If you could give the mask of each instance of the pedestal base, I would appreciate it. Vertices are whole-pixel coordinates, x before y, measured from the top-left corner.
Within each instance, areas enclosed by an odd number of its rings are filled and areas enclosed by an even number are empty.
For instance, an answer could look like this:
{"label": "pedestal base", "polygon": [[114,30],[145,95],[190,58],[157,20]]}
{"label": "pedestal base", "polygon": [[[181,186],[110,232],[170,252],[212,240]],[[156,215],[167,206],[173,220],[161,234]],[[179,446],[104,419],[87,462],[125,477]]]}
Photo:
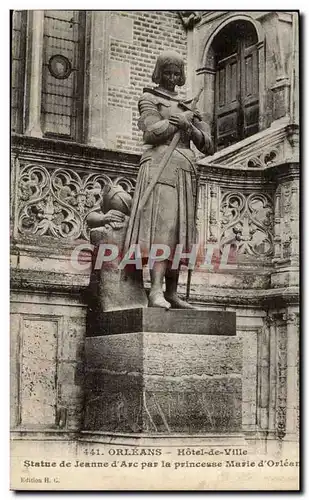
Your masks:
{"label": "pedestal base", "polygon": [[202,335],[231,336],[236,335],[236,314],[232,312],[220,311],[210,311],[195,309],[174,309],[166,310],[162,308],[152,308],[135,308],[104,312],[100,318],[100,326],[96,330],[92,329],[87,331],[86,336],[93,337],[107,335],[139,332],[160,333],[173,333]]}
{"label": "pedestal base", "polygon": [[[134,320],[124,322],[124,313],[128,319],[131,313],[119,311],[118,326],[127,333],[116,333],[117,321],[108,324],[110,334],[100,335],[86,338],[85,348],[86,360],[86,379],[85,430],[137,433],[141,432],[160,433],[178,433],[235,432],[241,430],[241,410],[242,388],[241,378],[242,360],[242,349],[240,341],[235,336],[235,314],[228,312],[182,310],[168,311],[148,308],[134,311],[135,315],[135,331],[126,331],[134,326]],[[143,326],[144,331],[136,331]]]}

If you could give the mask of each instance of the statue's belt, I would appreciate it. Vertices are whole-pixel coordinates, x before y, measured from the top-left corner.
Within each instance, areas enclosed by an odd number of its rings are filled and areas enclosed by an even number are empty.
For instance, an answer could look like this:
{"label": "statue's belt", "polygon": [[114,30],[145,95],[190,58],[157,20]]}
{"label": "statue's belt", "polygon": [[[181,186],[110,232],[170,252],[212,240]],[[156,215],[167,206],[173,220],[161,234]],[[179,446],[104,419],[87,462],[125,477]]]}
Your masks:
{"label": "statue's belt", "polygon": [[[170,162],[166,166],[157,183],[166,184],[176,188],[178,173],[179,169],[189,172],[194,173],[197,178],[197,171],[194,154],[191,149],[179,148],[177,147],[173,153]],[[149,182],[156,173],[158,166],[166,148],[167,147],[162,146],[153,150],[146,151],[142,156],[140,164],[142,166],[145,162],[149,162],[148,169],[149,167]]]}

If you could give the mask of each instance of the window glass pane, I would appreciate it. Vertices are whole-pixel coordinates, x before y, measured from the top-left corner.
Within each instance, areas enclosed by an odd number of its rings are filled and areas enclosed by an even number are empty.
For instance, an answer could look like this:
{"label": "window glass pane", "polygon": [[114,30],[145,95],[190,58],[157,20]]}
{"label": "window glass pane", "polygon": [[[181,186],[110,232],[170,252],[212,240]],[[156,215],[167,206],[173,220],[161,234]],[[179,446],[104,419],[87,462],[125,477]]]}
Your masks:
{"label": "window glass pane", "polygon": [[83,92],[82,86],[83,74],[83,59],[84,11],[62,11],[50,10],[44,12],[44,47],[42,93],[42,124],[44,134],[58,136],[60,135],[72,140],[79,140],[78,133],[80,129],[82,114],[79,109]]}
{"label": "window glass pane", "polygon": [[45,114],[45,128],[47,132],[57,130],[58,135],[70,135],[71,129],[71,117],[70,115],[56,114],[50,112]]}

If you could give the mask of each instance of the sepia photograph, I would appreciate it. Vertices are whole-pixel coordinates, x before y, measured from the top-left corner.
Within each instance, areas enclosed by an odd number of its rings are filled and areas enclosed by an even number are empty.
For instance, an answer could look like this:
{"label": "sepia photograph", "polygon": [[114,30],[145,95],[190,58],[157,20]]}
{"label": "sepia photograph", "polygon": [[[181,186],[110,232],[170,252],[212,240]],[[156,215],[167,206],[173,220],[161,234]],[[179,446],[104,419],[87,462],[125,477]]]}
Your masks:
{"label": "sepia photograph", "polygon": [[299,491],[300,366],[299,271],[300,162],[299,155],[299,10],[35,10],[10,10],[11,61],[10,88],[11,163],[10,202],[10,490],[53,491]]}

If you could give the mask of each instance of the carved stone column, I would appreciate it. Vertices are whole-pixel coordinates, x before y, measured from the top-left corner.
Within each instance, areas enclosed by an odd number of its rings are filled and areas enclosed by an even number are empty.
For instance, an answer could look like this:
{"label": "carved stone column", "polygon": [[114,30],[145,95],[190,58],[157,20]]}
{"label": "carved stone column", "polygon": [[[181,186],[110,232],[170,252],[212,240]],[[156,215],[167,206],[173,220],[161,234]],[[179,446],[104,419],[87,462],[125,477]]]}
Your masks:
{"label": "carved stone column", "polygon": [[87,127],[86,138],[86,142],[94,146],[103,148],[106,147],[107,135],[107,107],[108,79],[109,25],[110,13],[106,11],[92,11],[88,13],[88,25],[89,37],[88,41],[89,61],[86,84],[87,88],[88,101],[86,104]]}
{"label": "carved stone column", "polygon": [[276,327],[277,346],[276,367],[277,371],[276,384],[276,434],[279,439],[283,439],[286,435],[287,413],[287,336],[286,327],[282,320],[284,320],[284,316],[280,315]]}
{"label": "carved stone column", "polygon": [[203,117],[207,123],[208,122],[212,127],[214,121],[215,103],[215,79],[216,73],[214,69],[206,67],[199,74],[204,75],[204,88],[205,90],[202,97],[203,99],[203,108],[204,112]]}
{"label": "carved stone column", "polygon": [[268,430],[269,410],[269,352],[270,332],[271,322],[267,316],[265,323],[265,325],[260,334],[260,339],[259,370],[259,384],[258,393],[259,397],[258,404],[258,421],[259,425],[262,430]]}
{"label": "carved stone column", "polygon": [[281,255],[281,186],[277,186],[275,197],[274,220],[274,258],[276,259],[280,259]]}
{"label": "carved stone column", "polygon": [[29,44],[27,67],[28,66],[27,72],[28,76],[26,92],[26,130],[25,134],[35,137],[42,137],[41,120],[41,101],[42,79],[43,45],[44,21],[44,10],[32,10],[30,13],[30,18],[28,36]]}
{"label": "carved stone column", "polygon": [[213,184],[209,186],[209,224],[208,241],[213,242],[218,242],[219,220],[219,216],[218,212],[219,208],[219,202],[218,198],[219,192],[219,188],[217,184]]}
{"label": "carved stone column", "polygon": [[275,422],[276,414],[276,366],[277,362],[276,355],[276,319],[274,315],[270,315],[268,318],[269,338],[269,405],[268,409],[269,413],[268,422],[268,427],[270,436],[274,435],[275,431],[276,421]]}
{"label": "carved stone column", "polygon": [[268,409],[269,413],[268,428],[268,439],[276,438],[281,441],[286,439],[288,442],[296,440],[298,425],[298,410],[299,406],[298,381],[298,367],[299,369],[298,350],[299,341],[298,334],[298,316],[294,307],[271,313],[266,320],[266,328],[269,332],[269,400]]}
{"label": "carved stone column", "polygon": [[298,183],[294,181],[291,185],[291,213],[290,217],[291,237],[291,256],[292,260],[298,259],[299,253],[299,236],[298,232],[299,222],[299,188]]}
{"label": "carved stone column", "polygon": [[259,79],[259,111],[260,109],[259,116],[259,130],[263,130],[266,126],[266,116],[265,112],[266,102],[266,88],[265,65],[265,45],[264,41],[260,41],[257,46],[258,50],[258,57]]}
{"label": "carved stone column", "polygon": [[288,312],[283,316],[286,323],[287,338],[286,351],[287,360],[286,367],[287,372],[286,377],[287,386],[286,391],[286,432],[289,437],[296,434],[298,425],[297,424],[297,415],[299,406],[298,381],[298,348],[299,344],[298,331],[298,316],[293,312]]}
{"label": "carved stone column", "polygon": [[272,287],[285,286],[297,286],[299,282],[299,205],[298,196],[299,198],[299,168],[297,163],[291,163],[287,167],[277,174],[276,180],[277,184],[274,200],[275,206],[274,231],[275,254],[273,259],[274,269],[271,277]]}
{"label": "carved stone column", "polygon": [[299,58],[298,35],[298,13],[294,12],[292,15],[292,54],[290,66],[291,80],[290,106],[290,117],[291,123],[299,123]]}

